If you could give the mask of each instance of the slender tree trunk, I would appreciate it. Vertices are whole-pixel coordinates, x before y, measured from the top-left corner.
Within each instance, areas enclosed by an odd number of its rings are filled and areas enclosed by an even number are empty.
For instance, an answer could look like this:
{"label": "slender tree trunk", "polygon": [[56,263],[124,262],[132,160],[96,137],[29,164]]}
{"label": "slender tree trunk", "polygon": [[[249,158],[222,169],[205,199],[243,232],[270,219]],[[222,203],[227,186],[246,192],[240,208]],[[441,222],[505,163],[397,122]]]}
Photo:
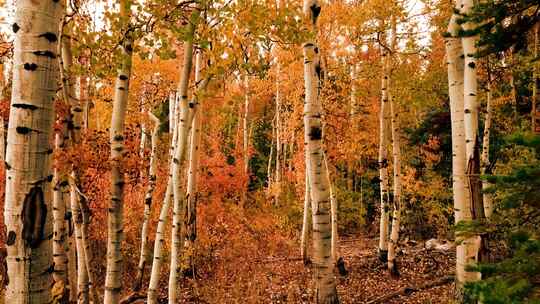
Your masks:
{"label": "slender tree trunk", "polygon": [[170,204],[174,199],[172,178],[174,151],[176,146],[178,133],[176,127],[175,120],[178,115],[179,107],[177,98],[175,98],[175,94],[170,95],[169,103],[173,105],[169,109],[169,120],[170,124],[169,133],[172,135],[169,156],[169,165],[170,171],[167,183],[167,187],[160,213],[159,220],[154,243],[153,259],[147,295],[147,304],[158,304],[158,291],[161,268],[164,259],[163,252],[163,247],[165,240],[166,229],[169,218],[168,214],[170,208]]}
{"label": "slender tree trunk", "polygon": [[[487,83],[487,102],[484,126],[483,139],[482,149],[481,164],[481,171],[482,175],[491,174],[490,170],[490,159],[489,155],[490,141],[490,135],[492,119],[492,108],[491,77],[491,73],[488,60]],[[490,218],[493,212],[493,205],[492,194],[483,192],[492,186],[492,184],[483,178],[482,183],[483,198],[484,208],[484,213],[486,218]]]}
{"label": "slender tree trunk", "polygon": [[[301,256],[303,260],[305,265],[308,265],[309,261],[309,257],[307,252],[307,248],[309,233],[309,228],[310,206],[311,202],[309,184],[309,180],[308,171],[306,168],[305,177],[305,193],[303,211],[303,217],[301,237]],[[306,162],[308,159],[306,156]]]}
{"label": "slender tree trunk", "polygon": [[[402,209],[401,202],[401,158],[399,122],[398,107],[393,100],[393,99],[389,90],[388,94],[390,106],[391,116],[393,159],[393,201],[393,208],[392,225],[389,243],[388,244],[388,268],[391,273],[397,275],[398,272],[395,260],[396,258],[396,247],[398,243]],[[390,78],[388,82],[390,85]]]}
{"label": "slender tree trunk", "polygon": [[[471,214],[469,202],[469,186],[466,179],[466,148],[465,117],[464,70],[465,66],[464,55],[464,50],[461,39],[458,35],[460,30],[460,26],[457,22],[460,17],[458,13],[454,13],[451,18],[448,29],[448,35],[446,42],[450,104],[451,114],[452,142],[452,163],[454,210],[456,224],[471,219]],[[458,300],[462,297],[462,290],[464,282],[475,281],[478,277],[478,273],[466,271],[466,266],[475,262],[475,256],[474,249],[476,238],[467,238],[457,233],[456,238],[456,289]],[[457,0],[455,4],[455,10],[459,11],[461,8],[461,1]]]}
{"label": "slender tree trunk", "polygon": [[[0,161],[4,162],[5,158],[5,154],[6,140],[5,123],[3,117],[0,117]],[[0,89],[4,89],[2,88],[0,88]]]}
{"label": "slender tree trunk", "polygon": [[332,224],[331,229],[331,243],[332,241],[331,250],[331,255],[334,262],[337,262],[339,255],[339,248],[338,242],[339,238],[338,234],[337,215],[338,212],[337,201],[331,181],[330,175],[326,153],[323,151],[324,164],[326,172],[326,177],[329,182],[330,201],[331,209],[331,220]]}
{"label": "slender tree trunk", "polygon": [[282,134],[281,125],[281,103],[280,80],[281,68],[279,60],[279,56],[276,56],[277,63],[276,66],[276,97],[275,95],[276,109],[275,107],[276,114],[276,161],[275,182],[278,188],[278,191],[275,200],[276,205],[279,204],[279,199],[281,187],[282,164],[281,160],[285,158],[282,155],[282,142],[281,138]]}
{"label": "slender tree trunk", "polygon": [[195,31],[195,24],[190,23],[188,26],[188,37],[184,42],[184,51],[183,68],[180,77],[178,91],[180,106],[180,116],[178,122],[176,120],[178,136],[172,164],[173,170],[172,176],[174,200],[173,205],[173,209],[171,259],[168,296],[169,294],[169,303],[178,303],[177,284],[181,265],[179,261],[184,241],[184,208],[183,204],[184,194],[181,188],[181,175],[185,157],[188,139],[189,121],[188,89],[189,79],[192,67],[193,47],[193,38]]}
{"label": "slender tree trunk", "polygon": [[321,8],[317,0],[305,0],[303,10],[306,25],[309,29],[312,41],[305,42],[303,46],[304,64],[305,94],[304,115],[304,134],[307,145],[308,160],[307,164],[312,205],[313,229],[313,271],[315,286],[315,302],[319,304],[339,303],[333,271],[334,265],[331,255],[331,236],[332,226],[331,222],[330,183],[326,174],[326,168],[323,163],[324,159],[322,141],[322,124],[321,120],[322,106],[320,99],[320,79],[321,75],[320,52],[315,41],[317,34],[317,21]]}
{"label": "slender tree trunk", "polygon": [[243,147],[244,169],[244,173],[247,179],[246,186],[242,195],[241,205],[244,206],[247,199],[247,193],[249,185],[249,137],[250,139],[248,126],[249,124],[249,112],[250,98],[249,89],[250,91],[249,84],[249,77],[246,73],[244,80],[245,92],[243,119],[242,118],[243,124]]}
{"label": "slender tree trunk", "polygon": [[[390,54],[388,58],[388,67],[389,71],[387,75],[387,96],[390,105],[391,121],[391,136],[393,163],[393,208],[392,225],[389,243],[388,246],[388,268],[390,272],[395,275],[399,274],[395,261],[396,257],[396,247],[398,243],[402,209],[401,202],[401,193],[402,189],[401,184],[401,158],[400,139],[399,114],[398,105],[394,102],[391,90],[392,78],[391,72],[393,65],[393,58],[394,54]],[[395,15],[393,15],[391,20],[392,52],[394,52],[397,44],[396,29],[397,25]]]}
{"label": "slender tree trunk", "polygon": [[387,91],[389,72],[389,66],[388,51],[384,48],[382,52],[383,74],[381,89],[381,102],[379,118],[379,129],[380,133],[379,142],[379,155],[378,159],[379,167],[380,191],[381,209],[379,243],[378,249],[379,255],[379,259],[383,262],[387,262],[388,252],[388,240],[389,218],[389,202],[390,198],[389,194],[388,157],[388,151],[387,147],[388,141],[388,131],[387,129],[389,117],[388,89]]}
{"label": "slender tree trunk", "polygon": [[[53,278],[56,284],[60,284],[63,288],[64,292],[69,292],[69,287],[67,266],[68,264],[68,257],[66,253],[67,240],[68,236],[66,226],[66,207],[64,197],[66,185],[67,182],[64,175],[60,171],[58,162],[56,162],[53,174],[53,182],[54,186],[53,191],[53,257],[54,267]],[[57,150],[62,149],[62,139],[60,134],[56,132],[55,139],[55,149]]]}
{"label": "slender tree trunk", "polygon": [[80,304],[85,304],[89,303],[89,280],[83,238],[83,216],[79,201],[79,196],[76,189],[76,178],[74,170],[71,175],[70,198],[71,209],[73,218],[75,235],[75,240],[77,256],[77,283],[78,287],[77,302]]}
{"label": "slender tree trunk", "polygon": [[202,55],[200,50],[196,51],[195,70],[195,82],[197,85],[197,91],[194,95],[190,104],[192,111],[192,127],[188,165],[188,174],[186,198],[186,216],[185,220],[186,234],[186,247],[189,251],[189,263],[191,267],[194,276],[195,272],[193,260],[195,247],[194,245],[197,235],[197,183],[199,168],[199,160],[200,154],[199,149],[201,138],[202,117],[201,116],[201,95],[203,95],[208,79],[201,80],[202,61]]}
{"label": "slender tree trunk", "polygon": [[[127,107],[133,45],[133,40],[132,33],[128,32],[121,47],[121,65],[117,74],[110,132],[111,152],[111,198],[108,210],[107,269],[106,271],[104,304],[114,304],[119,303],[122,289],[122,269],[123,259],[121,250],[121,246],[123,239],[123,219],[124,175],[122,163],[124,156],[124,124]],[[129,20],[131,7],[130,2],[126,0],[120,1],[120,19],[125,26]]]}
{"label": "slender tree trunk", "polygon": [[270,151],[268,159],[267,172],[267,176],[268,194],[270,194],[270,190],[272,189],[273,178],[272,177],[272,167],[274,151],[275,131],[275,117],[272,122],[272,133],[271,138]]}
{"label": "slender tree trunk", "polygon": [[150,262],[151,258],[149,244],[149,238],[148,231],[154,192],[156,183],[157,157],[157,147],[159,138],[158,135],[160,123],[159,119],[152,113],[148,112],[149,117],[153,121],[154,125],[151,136],[151,150],[149,162],[148,183],[144,201],[144,209],[143,222],[141,230],[141,249],[137,275],[134,287],[134,291],[139,291],[142,286],[146,265]]}
{"label": "slender tree trunk", "polygon": [[540,114],[538,110],[538,103],[540,99],[540,64],[538,60],[538,46],[540,23],[537,23],[533,31],[533,50],[534,58],[537,58],[537,60],[534,64],[533,71],[533,82],[532,105],[532,112],[531,116],[532,124],[532,131],[536,133],[540,133],[538,126],[540,123]]}
{"label": "slender tree trunk", "polygon": [[6,179],[4,213],[4,223],[6,228],[7,270],[9,282],[5,291],[5,303],[32,304],[51,302],[51,294],[53,262],[52,251],[52,176],[50,160],[52,151],[51,140],[54,118],[54,98],[57,86],[57,71],[56,60],[58,31],[61,17],[64,7],[62,2],[21,0],[16,2],[16,15],[12,28],[15,34],[13,68],[13,80],[6,157]]}

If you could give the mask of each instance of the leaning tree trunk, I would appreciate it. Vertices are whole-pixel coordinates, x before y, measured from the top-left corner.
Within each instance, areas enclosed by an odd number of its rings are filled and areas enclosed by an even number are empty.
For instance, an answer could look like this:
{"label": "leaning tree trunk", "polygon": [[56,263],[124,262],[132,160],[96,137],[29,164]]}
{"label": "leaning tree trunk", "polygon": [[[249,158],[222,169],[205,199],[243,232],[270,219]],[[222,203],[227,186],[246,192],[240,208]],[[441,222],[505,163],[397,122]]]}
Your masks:
{"label": "leaning tree trunk", "polygon": [[[452,15],[448,28],[446,43],[450,105],[451,115],[452,149],[452,171],[453,193],[455,218],[456,224],[471,219],[471,215],[469,201],[469,187],[465,176],[466,170],[466,159],[464,89],[464,70],[465,66],[464,55],[461,38],[459,38],[460,27],[458,23],[461,1],[457,0],[455,4],[455,8],[456,12]],[[457,297],[460,299],[463,285],[467,282],[474,281],[477,277],[477,273],[466,271],[466,266],[474,261],[474,239],[467,238],[457,233],[456,238],[456,285]]]}
{"label": "leaning tree trunk", "polygon": [[171,242],[171,260],[169,278],[169,288],[168,293],[169,299],[169,303],[177,303],[178,294],[177,291],[177,285],[179,274],[181,269],[179,260],[184,240],[183,224],[184,210],[182,201],[184,198],[181,187],[181,174],[186,152],[189,124],[188,85],[192,66],[193,48],[193,38],[195,31],[195,24],[191,23],[188,26],[188,36],[184,43],[184,51],[183,68],[180,77],[178,92],[179,96],[180,116],[178,122],[176,120],[178,136],[172,163],[172,177],[174,201],[173,204],[173,214]]}
{"label": "leaning tree trunk", "polygon": [[[481,171],[482,175],[491,174],[490,167],[491,167],[489,154],[490,144],[490,138],[492,118],[492,110],[491,73],[489,64],[488,60],[487,74],[486,103],[486,112],[484,122],[484,127],[482,148],[481,163]],[[484,208],[484,213],[486,218],[490,218],[493,212],[493,199],[491,193],[485,191],[493,185],[490,182],[483,178],[482,183],[482,192]]]}
{"label": "leaning tree trunk", "polygon": [[332,232],[330,197],[330,183],[327,177],[324,164],[322,140],[322,124],[321,120],[322,106],[320,99],[320,79],[321,75],[320,52],[315,41],[317,33],[317,21],[321,8],[317,0],[305,0],[303,10],[306,25],[309,29],[312,40],[303,44],[304,66],[305,92],[304,115],[304,133],[308,157],[306,166],[308,171],[312,203],[313,231],[313,263],[315,290],[315,303],[339,303],[336,287],[335,277],[333,273],[334,265],[331,255],[331,230]]}
{"label": "leaning tree trunk", "polygon": [[57,55],[57,41],[60,17],[64,7],[61,1],[41,1],[19,0],[16,4],[16,15],[12,28],[15,34],[14,49],[13,81],[5,165],[6,169],[6,179],[4,217],[6,230],[7,268],[9,282],[5,291],[5,303],[51,303],[51,294],[53,262],[52,251],[52,176],[50,160],[52,151],[51,140],[54,118],[54,98],[57,87],[57,67],[55,59]]}
{"label": "leaning tree trunk", "polygon": [[[133,45],[133,39],[131,32],[127,32],[121,48],[121,64],[117,73],[114,98],[110,133],[111,151],[111,198],[108,209],[107,267],[106,270],[104,304],[115,304],[119,302],[122,289],[122,279],[121,281],[123,259],[121,249],[121,245],[123,238],[123,216],[124,182],[123,162],[125,145],[124,144],[124,124],[127,107]],[[122,0],[120,4],[120,17],[124,25],[128,22],[131,8],[128,0]]]}
{"label": "leaning tree trunk", "polygon": [[163,247],[165,240],[166,229],[169,218],[168,214],[170,207],[170,203],[174,200],[172,178],[174,151],[176,144],[178,135],[175,120],[178,115],[178,100],[174,94],[171,94],[169,98],[169,103],[173,105],[169,107],[169,132],[171,136],[171,142],[169,156],[169,169],[170,173],[168,178],[166,191],[160,213],[154,244],[153,258],[148,290],[147,295],[147,303],[152,304],[158,304],[158,291],[161,268],[164,259],[163,252]]}
{"label": "leaning tree trunk", "polygon": [[141,249],[137,275],[134,287],[135,292],[141,289],[144,276],[144,271],[151,258],[149,246],[149,241],[148,230],[154,191],[156,183],[157,154],[158,135],[160,123],[159,119],[152,113],[148,111],[148,114],[154,124],[151,135],[151,149],[149,162],[148,181],[147,191],[146,192],[144,202],[144,209],[143,222],[141,230]]}
{"label": "leaning tree trunk", "polygon": [[387,128],[389,119],[388,90],[387,90],[389,74],[389,66],[388,51],[384,48],[382,52],[383,74],[381,89],[381,101],[379,119],[379,154],[378,158],[379,170],[380,195],[381,205],[380,229],[379,234],[379,244],[378,248],[379,258],[382,262],[386,262],[388,255],[388,240],[389,218],[389,195],[388,156],[388,151],[387,147],[388,143],[388,132]]}

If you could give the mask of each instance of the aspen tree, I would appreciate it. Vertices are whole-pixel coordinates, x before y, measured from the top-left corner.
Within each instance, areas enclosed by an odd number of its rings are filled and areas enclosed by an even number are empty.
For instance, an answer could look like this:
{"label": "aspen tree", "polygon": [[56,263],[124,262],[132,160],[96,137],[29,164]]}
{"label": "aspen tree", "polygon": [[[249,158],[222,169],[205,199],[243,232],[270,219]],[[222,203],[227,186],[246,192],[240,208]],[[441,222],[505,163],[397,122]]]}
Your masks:
{"label": "aspen tree", "polygon": [[[305,193],[303,209],[303,216],[301,236],[301,256],[306,266],[309,262],[309,257],[307,253],[307,247],[309,231],[309,226],[310,206],[311,203],[308,171],[306,167],[305,178]],[[306,156],[306,165],[308,160]]]}
{"label": "aspen tree", "polygon": [[[186,235],[186,247],[194,249],[192,246],[196,239],[197,235],[196,224],[197,226],[197,181],[199,169],[199,162],[200,154],[199,149],[201,138],[202,117],[201,116],[201,96],[208,82],[209,78],[201,79],[202,61],[202,57],[201,50],[197,50],[195,58],[195,82],[197,85],[196,92],[193,96],[190,106],[192,110],[192,132],[189,150],[187,190],[186,193],[186,215],[185,219]],[[190,252],[190,258],[194,253]],[[191,259],[189,264],[192,264]]]}
{"label": "aspen tree", "polygon": [[381,212],[378,250],[379,254],[379,259],[383,262],[387,262],[388,252],[389,206],[390,197],[389,195],[388,156],[388,151],[387,147],[388,143],[388,132],[387,128],[389,119],[388,114],[389,114],[388,91],[389,67],[388,50],[383,48],[382,53],[383,75],[381,85],[381,100],[379,118],[379,152],[378,156],[380,188]]}
{"label": "aspen tree", "polygon": [[313,256],[315,291],[315,302],[321,304],[339,303],[335,279],[333,272],[334,264],[331,255],[331,234],[332,226],[331,222],[330,189],[330,183],[327,177],[322,144],[322,107],[320,99],[320,82],[321,72],[320,51],[316,44],[317,32],[317,20],[321,10],[321,6],[317,0],[304,0],[303,10],[306,26],[309,30],[309,40],[303,44],[305,92],[304,115],[304,136],[307,143],[308,162],[306,166],[308,170],[310,190],[312,203],[313,237]]}
{"label": "aspen tree", "polygon": [[391,136],[393,163],[393,208],[392,225],[390,237],[388,245],[388,268],[391,273],[395,275],[398,274],[397,266],[395,261],[396,257],[396,247],[398,243],[402,208],[401,203],[401,193],[402,189],[401,184],[401,158],[400,135],[398,107],[394,101],[391,91],[391,79],[392,74],[393,58],[397,43],[396,30],[397,25],[395,15],[393,15],[391,22],[391,32],[392,38],[391,49],[391,53],[388,59],[388,69],[390,70],[387,75],[387,97],[390,105],[391,121]]}
{"label": "aspen tree", "polygon": [[[66,251],[67,247],[68,229],[66,229],[66,213],[67,215],[65,195],[66,196],[66,185],[61,182],[65,180],[60,171],[58,161],[55,161],[55,164],[53,172],[53,223],[53,258],[54,268],[53,277],[56,284],[61,284],[66,292],[69,288],[68,273],[68,257]],[[60,133],[55,133],[55,149],[58,150],[62,148],[62,142]]]}
{"label": "aspen tree", "polygon": [[[244,206],[247,198],[247,194],[249,182],[249,140],[250,140],[248,124],[249,124],[250,92],[249,81],[249,77],[247,73],[244,77],[244,87],[245,89],[243,119],[242,117],[243,131],[243,149],[244,173],[247,178],[247,182],[246,187],[242,195],[241,205]],[[276,163],[278,158],[278,153],[276,153]],[[276,172],[277,175],[277,169]]]}
{"label": "aspen tree", "polygon": [[134,289],[137,291],[141,289],[144,276],[144,271],[151,258],[149,246],[149,237],[148,233],[151,210],[156,182],[157,158],[157,150],[160,121],[154,114],[149,111],[147,113],[154,124],[152,129],[151,138],[151,148],[148,173],[148,184],[144,200],[144,207],[143,222],[141,230],[141,248],[137,275]]}
{"label": "aspen tree", "polygon": [[53,262],[52,251],[52,179],[50,157],[52,151],[51,140],[54,118],[54,107],[53,100],[57,87],[57,67],[56,63],[58,32],[61,17],[64,7],[61,1],[39,1],[21,0],[16,2],[15,20],[11,27],[15,35],[14,46],[12,94],[8,128],[6,158],[6,177],[4,215],[4,223],[6,228],[7,272],[9,279],[5,292],[5,303],[34,304],[51,302],[51,294]]}
{"label": "aspen tree", "polygon": [[[455,218],[456,224],[471,219],[471,214],[469,202],[469,186],[465,177],[466,166],[465,116],[464,97],[464,72],[465,66],[464,51],[461,39],[459,35],[461,29],[458,23],[460,11],[462,6],[460,0],[455,2],[455,11],[452,15],[449,23],[447,36],[445,41],[447,57],[448,77],[451,117],[452,147],[452,171],[453,193]],[[461,290],[464,283],[476,279],[477,274],[465,270],[466,266],[474,261],[474,254],[472,249],[475,240],[470,238],[465,238],[458,234],[456,236],[456,284],[458,297],[460,297]]]}
{"label": "aspen tree", "polygon": [[108,210],[107,264],[106,271],[104,304],[114,304],[119,302],[122,289],[122,282],[121,277],[123,260],[121,250],[121,246],[123,239],[123,211],[124,183],[125,185],[122,163],[124,155],[124,125],[128,99],[129,84],[131,73],[131,66],[133,47],[133,34],[129,26],[129,22],[131,14],[131,2],[127,0],[120,1],[120,18],[123,30],[125,31],[125,36],[120,47],[121,51],[120,64],[117,74],[110,132],[111,152],[111,182],[112,186],[111,197]]}
{"label": "aspen tree", "polygon": [[[538,103],[540,100],[540,64],[538,60],[534,63],[533,70],[533,81],[532,100],[531,123],[533,132],[538,132],[538,125],[540,117],[538,109]],[[533,52],[534,58],[538,58],[538,51],[539,35],[540,23],[537,23],[533,30]]]}
{"label": "aspen tree", "polygon": [[[489,59],[487,65],[487,76],[486,99],[486,109],[484,122],[483,141],[482,145],[481,166],[481,173],[484,175],[489,174],[490,160],[489,152],[490,144],[490,138],[492,119],[492,95],[491,88],[492,84],[491,73],[489,63]],[[490,218],[493,212],[493,203],[492,194],[484,191],[493,185],[487,180],[483,179],[482,182],[483,199],[484,213],[486,218]]]}
{"label": "aspen tree", "polygon": [[177,98],[179,98],[180,116],[176,122],[178,135],[177,142],[172,163],[172,177],[174,201],[173,202],[173,210],[172,233],[171,238],[172,242],[171,249],[171,260],[169,278],[169,288],[168,293],[169,299],[169,303],[177,303],[177,285],[179,274],[181,267],[179,259],[184,241],[184,208],[182,200],[185,198],[181,188],[181,175],[188,143],[189,119],[188,90],[189,79],[192,67],[193,49],[193,41],[195,33],[196,24],[192,21],[198,18],[197,7],[192,14],[184,40],[184,50],[183,67],[181,72]]}
{"label": "aspen tree", "polygon": [[152,304],[158,304],[158,291],[161,268],[164,259],[163,252],[163,247],[165,240],[166,229],[169,218],[168,214],[170,207],[170,203],[174,200],[172,178],[174,151],[176,146],[178,133],[177,130],[177,126],[175,123],[179,110],[178,99],[174,93],[171,93],[169,97],[169,105],[173,104],[169,108],[169,131],[171,138],[169,156],[169,174],[166,191],[160,212],[154,245],[152,265],[147,296],[147,303]]}

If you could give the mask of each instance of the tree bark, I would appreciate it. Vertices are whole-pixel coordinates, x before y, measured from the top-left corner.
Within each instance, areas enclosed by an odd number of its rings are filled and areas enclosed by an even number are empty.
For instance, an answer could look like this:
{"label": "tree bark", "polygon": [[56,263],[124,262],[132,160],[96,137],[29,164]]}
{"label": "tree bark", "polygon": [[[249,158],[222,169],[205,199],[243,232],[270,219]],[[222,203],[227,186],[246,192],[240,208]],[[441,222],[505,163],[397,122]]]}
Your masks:
{"label": "tree bark", "polygon": [[183,66],[178,89],[180,112],[180,116],[176,122],[178,135],[177,142],[172,163],[172,167],[173,196],[174,194],[173,208],[171,259],[169,279],[169,288],[168,292],[169,298],[169,303],[177,303],[178,294],[177,291],[177,284],[180,271],[180,258],[184,241],[184,211],[183,200],[185,195],[181,188],[181,173],[187,148],[189,124],[188,85],[192,67],[193,47],[193,37],[195,33],[196,24],[188,23],[188,36],[184,42],[184,51]]}
{"label": "tree bark", "polygon": [[[246,183],[245,188],[242,194],[241,205],[243,207],[247,199],[247,195],[249,184],[249,140],[250,140],[248,124],[249,124],[249,107],[250,103],[249,82],[249,77],[246,73],[244,80],[245,93],[244,104],[244,109],[242,122],[243,124],[243,152],[244,172],[246,179]],[[276,165],[277,163],[277,156],[276,158]],[[275,155],[278,156],[278,154]]]}
{"label": "tree bark", "polygon": [[[540,64],[538,60],[534,63],[533,70],[533,81],[532,104],[532,111],[531,115],[532,127],[532,131],[536,133],[540,133],[540,129],[538,128],[540,123],[540,114],[538,110],[538,103],[540,100]],[[533,50],[534,58],[538,58],[538,46],[540,23],[537,23],[533,30]]]}
{"label": "tree bark", "polygon": [[378,158],[379,168],[379,174],[381,209],[380,225],[378,250],[379,254],[379,259],[384,262],[387,262],[388,252],[389,216],[389,204],[390,198],[389,194],[388,157],[388,151],[387,147],[388,143],[388,131],[387,129],[389,117],[388,89],[387,91],[389,75],[389,66],[388,51],[384,48],[382,51],[383,75],[381,89],[381,103],[379,117],[379,129],[380,133],[379,142],[379,154]]}
{"label": "tree bark", "polygon": [[[307,266],[309,258],[307,251],[307,247],[309,234],[309,225],[310,207],[311,201],[310,197],[309,180],[308,171],[306,168],[305,179],[305,193],[303,209],[303,219],[302,223],[301,242],[301,255],[302,259]],[[306,156],[306,162],[308,159]]]}
{"label": "tree bark", "polygon": [[303,8],[305,23],[309,30],[310,38],[303,46],[305,90],[304,117],[304,136],[307,143],[308,165],[307,163],[312,204],[313,232],[313,271],[315,286],[315,302],[319,304],[339,303],[334,274],[334,262],[331,256],[331,228],[330,184],[326,174],[326,168],[324,164],[322,141],[322,105],[320,99],[320,79],[321,75],[320,52],[315,42],[317,34],[317,19],[321,10],[321,6],[317,0],[305,0]]}
{"label": "tree bark", "polygon": [[398,105],[394,102],[391,90],[391,84],[394,53],[397,45],[396,28],[397,27],[395,14],[394,16],[393,14],[391,22],[391,34],[392,38],[391,49],[392,54],[388,58],[387,89],[387,97],[390,105],[391,121],[391,136],[393,163],[393,199],[392,197],[393,208],[392,225],[389,243],[388,244],[388,268],[391,274],[399,275],[395,261],[396,257],[396,247],[398,243],[402,209],[401,198],[401,193],[402,189],[401,184],[401,158],[400,139],[399,114]]}
{"label": "tree bark", "polygon": [[169,103],[173,105],[169,107],[169,116],[171,140],[169,155],[169,164],[170,172],[167,183],[167,187],[160,213],[159,220],[154,243],[153,259],[150,278],[149,282],[147,302],[150,304],[158,304],[158,291],[161,268],[164,259],[163,252],[163,247],[165,240],[165,232],[169,218],[168,214],[170,208],[170,204],[174,199],[172,179],[174,152],[176,146],[178,133],[175,121],[179,111],[178,99],[176,98],[174,93],[170,95]]}
{"label": "tree bark", "polygon": [[[489,155],[490,143],[490,135],[492,120],[492,112],[491,73],[489,64],[488,60],[487,74],[486,103],[486,112],[484,122],[483,142],[482,146],[481,167],[481,173],[484,175],[491,174],[490,169],[490,159]],[[483,178],[482,183],[484,213],[486,218],[490,218],[493,212],[493,201],[491,193],[484,192],[493,185]]]}
{"label": "tree bark", "polygon": [[199,161],[200,155],[199,148],[201,140],[201,129],[202,125],[201,108],[201,99],[209,79],[201,80],[202,61],[202,55],[200,50],[197,50],[195,60],[195,82],[197,86],[196,91],[190,104],[190,109],[192,109],[191,134],[191,138],[188,165],[188,170],[186,200],[186,213],[185,222],[186,232],[185,236],[186,240],[186,248],[188,249],[189,263],[193,271],[194,276],[195,272],[193,260],[195,247],[193,246],[197,236],[197,183],[199,168]]}
{"label": "tree bark", "polygon": [[[452,165],[454,209],[456,224],[471,219],[471,214],[469,202],[469,186],[466,179],[466,155],[465,112],[465,96],[464,75],[465,63],[464,59],[465,55],[461,39],[459,37],[460,27],[457,21],[460,17],[458,12],[461,10],[461,0],[455,1],[455,8],[456,12],[452,15],[448,28],[448,35],[446,39],[446,45],[450,102],[451,116],[452,142]],[[456,236],[456,292],[458,299],[461,298],[462,287],[465,282],[473,281],[478,278],[478,273],[470,272],[465,271],[466,266],[475,262],[474,246],[476,240],[473,238],[466,238],[458,234]]]}
{"label": "tree bark", "polygon": [[[128,31],[121,46],[121,65],[118,71],[116,82],[110,133],[111,151],[111,198],[108,210],[108,230],[107,253],[107,263],[105,283],[105,291],[104,304],[114,304],[119,303],[122,289],[122,269],[123,259],[121,249],[121,245],[123,238],[123,218],[124,180],[123,164],[124,152],[124,125],[128,99],[129,84],[131,73],[131,65],[133,46],[133,40],[132,33]],[[120,18],[124,26],[129,22],[131,6],[130,1],[122,0],[120,3]]]}
{"label": "tree bark", "polygon": [[56,64],[58,31],[61,17],[64,7],[62,2],[21,0],[16,2],[16,14],[12,28],[15,34],[13,68],[13,80],[6,157],[6,179],[4,213],[4,221],[6,229],[7,269],[9,280],[5,293],[5,303],[51,303],[52,273],[54,269],[52,262],[52,178],[50,155],[52,151],[51,140],[54,118],[54,105],[53,100],[57,87],[57,68]]}
{"label": "tree bark", "polygon": [[154,192],[156,183],[157,157],[157,147],[159,138],[158,135],[160,123],[159,119],[151,112],[146,112],[154,124],[151,135],[151,149],[149,162],[148,181],[147,191],[146,192],[144,202],[144,209],[143,222],[141,230],[141,248],[137,275],[134,287],[134,291],[139,291],[142,286],[146,265],[150,262],[151,258],[149,244],[149,238],[148,231]]}

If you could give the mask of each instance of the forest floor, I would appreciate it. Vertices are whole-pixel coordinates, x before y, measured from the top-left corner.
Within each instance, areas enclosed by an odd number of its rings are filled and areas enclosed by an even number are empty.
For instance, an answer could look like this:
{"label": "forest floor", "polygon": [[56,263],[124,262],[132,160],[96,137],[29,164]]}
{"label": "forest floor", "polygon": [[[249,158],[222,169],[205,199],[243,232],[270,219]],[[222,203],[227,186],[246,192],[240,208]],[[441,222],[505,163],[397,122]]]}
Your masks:
{"label": "forest floor", "polygon": [[[454,250],[445,252],[425,249],[423,243],[415,244],[410,241],[408,245],[402,244],[398,254],[399,277],[391,277],[383,264],[379,260],[376,249],[378,239],[367,237],[345,238],[340,242],[340,252],[345,262],[348,273],[345,277],[337,274],[338,281],[338,292],[341,303],[438,303],[443,304],[452,302],[453,281],[451,277],[455,261]],[[282,246],[277,255],[263,256],[264,249],[254,253],[254,259],[247,258],[239,263],[218,263],[213,266],[220,268],[229,273],[229,280],[213,278],[184,281],[184,302],[189,303],[312,303],[313,292],[310,268],[305,266],[299,258],[297,245],[292,246],[295,242],[287,242],[290,246]],[[405,288],[419,289],[411,292],[404,292],[400,295],[393,295],[389,298],[380,298]],[[436,286],[425,287],[433,282]],[[216,268],[210,272],[217,272]]]}

